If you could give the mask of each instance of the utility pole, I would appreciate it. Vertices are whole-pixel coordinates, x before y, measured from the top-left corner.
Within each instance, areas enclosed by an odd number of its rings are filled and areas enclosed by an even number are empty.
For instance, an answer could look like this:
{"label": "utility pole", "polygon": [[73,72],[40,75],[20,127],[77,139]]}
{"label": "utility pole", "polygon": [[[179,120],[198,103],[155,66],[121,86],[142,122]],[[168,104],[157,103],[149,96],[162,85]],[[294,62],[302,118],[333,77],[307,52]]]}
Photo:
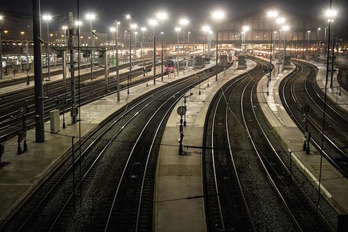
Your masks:
{"label": "utility pole", "polygon": [[119,77],[119,62],[118,45],[118,39],[119,29],[118,25],[119,27],[119,22],[117,21],[115,21],[116,27],[116,35],[115,39],[116,53],[116,77],[117,93],[117,100],[119,103],[120,99],[120,94]]}
{"label": "utility pole", "polygon": [[45,142],[44,121],[44,100],[43,96],[42,75],[41,52],[41,41],[42,43],[41,34],[41,19],[40,4],[40,0],[33,0],[33,27],[34,49],[34,68],[35,90],[35,124],[36,142]]}
{"label": "utility pole", "polygon": [[153,40],[153,47],[154,45],[153,50],[153,67],[154,71],[153,69],[154,79],[154,86],[156,83],[156,40],[155,35],[154,33]]}
{"label": "utility pole", "polygon": [[161,80],[163,83],[163,55],[164,41],[164,37],[163,39],[164,35],[164,32],[161,32]]}
{"label": "utility pole", "polygon": [[0,28],[0,78],[2,81],[3,77],[3,73],[2,60],[2,31]]}

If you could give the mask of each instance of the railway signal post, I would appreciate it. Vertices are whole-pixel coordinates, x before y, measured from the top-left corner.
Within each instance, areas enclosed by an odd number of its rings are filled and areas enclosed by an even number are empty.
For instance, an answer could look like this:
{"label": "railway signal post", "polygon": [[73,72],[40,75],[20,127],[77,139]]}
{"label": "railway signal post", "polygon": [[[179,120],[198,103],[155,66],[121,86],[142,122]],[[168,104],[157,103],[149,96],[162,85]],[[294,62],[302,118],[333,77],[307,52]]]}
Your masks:
{"label": "railway signal post", "polygon": [[186,113],[186,107],[182,106],[180,106],[177,108],[177,112],[180,117],[180,128],[179,132],[180,130],[179,145],[179,155],[183,155],[183,143],[182,145],[184,135],[183,130],[183,117]]}
{"label": "railway signal post", "polygon": [[44,99],[43,95],[42,76],[41,48],[42,39],[41,38],[41,26],[40,14],[41,16],[40,9],[40,0],[33,0],[33,27],[34,49],[34,64],[35,100],[35,124],[36,142],[45,142],[44,121]]}

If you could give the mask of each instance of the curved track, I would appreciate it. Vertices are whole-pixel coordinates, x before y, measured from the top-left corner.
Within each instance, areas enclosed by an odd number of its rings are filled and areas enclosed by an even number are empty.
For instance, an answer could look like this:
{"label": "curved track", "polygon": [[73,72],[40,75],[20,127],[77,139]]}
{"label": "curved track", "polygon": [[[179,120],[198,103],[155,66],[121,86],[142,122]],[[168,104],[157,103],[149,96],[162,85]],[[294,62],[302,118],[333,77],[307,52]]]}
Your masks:
{"label": "curved track", "polygon": [[[157,155],[165,122],[176,103],[191,87],[215,74],[214,72],[205,74],[201,72],[198,76],[193,75],[187,78],[176,81],[139,98],[137,102],[127,106],[108,123],[96,133],[90,141],[82,145],[82,154],[74,160],[75,165],[70,165],[71,161],[66,161],[46,183],[19,212],[7,226],[7,231],[123,231],[127,230],[138,231],[152,231],[152,203],[154,178]],[[219,72],[224,68],[220,65]],[[81,181],[77,178],[81,176]],[[74,207],[75,203],[79,206]]]}
{"label": "curved track", "polygon": [[315,80],[317,73],[315,66],[302,62],[295,62],[296,66],[297,66],[294,72],[283,80],[280,84],[280,97],[288,113],[303,132],[306,130],[306,125],[303,114],[303,107],[307,105],[311,109],[307,117],[307,129],[311,134],[311,143],[319,150],[320,150],[329,162],[346,177],[348,177],[348,130],[345,128],[348,128],[348,113],[340,110],[334,103],[327,99],[325,123],[324,144],[324,148],[321,150],[322,138],[322,127],[324,103],[324,95],[322,90],[320,90]]}
{"label": "curved track", "polygon": [[[255,87],[262,75],[264,61],[254,69],[248,74],[236,78],[224,86],[211,105],[210,112],[207,117],[205,132],[205,147],[212,147],[211,151],[207,150],[204,152],[205,170],[205,196],[207,220],[209,231],[233,230],[242,231],[332,231],[331,227],[321,214],[317,217],[312,198],[308,197],[301,187],[293,177],[279,154],[280,153],[286,154],[285,151],[275,149],[273,144],[277,144],[279,149],[279,142],[272,135],[264,120],[260,121],[260,114],[255,111],[259,108],[255,94]],[[264,130],[268,130],[268,135]]]}

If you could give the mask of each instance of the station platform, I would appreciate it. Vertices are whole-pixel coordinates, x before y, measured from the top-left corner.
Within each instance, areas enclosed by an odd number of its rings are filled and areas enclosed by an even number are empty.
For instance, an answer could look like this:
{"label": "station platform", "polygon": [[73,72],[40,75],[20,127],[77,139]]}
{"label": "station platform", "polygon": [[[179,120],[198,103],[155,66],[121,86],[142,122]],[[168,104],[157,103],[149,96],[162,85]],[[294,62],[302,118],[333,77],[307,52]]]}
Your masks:
{"label": "station platform", "polygon": [[[292,150],[288,154],[297,166],[308,178],[316,189],[318,189],[319,183],[320,152],[311,145],[311,151],[309,155],[307,155],[302,151],[303,145],[303,134],[289,116],[286,111],[281,101],[279,94],[279,86],[282,79],[293,70],[286,70],[272,78],[269,84],[269,94],[267,97],[267,76],[264,76],[258,84],[257,93],[258,101],[260,102],[261,108],[276,136],[281,142],[285,150]],[[340,214],[348,214],[348,200],[347,196],[348,190],[348,180],[344,177],[324,158],[322,164],[322,175],[320,191],[322,195],[335,209]],[[321,82],[322,78],[323,72],[318,73],[317,81]]]}
{"label": "station platform", "polygon": [[[206,231],[205,213],[203,191],[202,162],[202,149],[198,148],[185,148],[182,156],[179,155],[178,145],[180,118],[176,110],[179,106],[184,106],[184,101],[182,98],[177,104],[168,119],[161,143],[156,174],[154,209],[155,215],[155,226],[154,231],[159,232],[170,232],[174,231],[189,232],[197,232]],[[205,118],[210,104],[216,92],[227,82],[239,75],[255,67],[256,63],[249,60],[247,64],[248,68],[244,70],[236,70],[236,64],[218,76],[217,83],[214,76],[189,91],[186,95],[187,97],[191,91],[193,95],[187,98],[186,126],[184,130],[183,146],[191,146],[202,147]],[[201,95],[198,94],[201,90]]]}
{"label": "station platform", "polygon": [[[70,116],[70,112],[65,113],[66,125],[65,129],[61,128],[57,134],[50,134],[50,122],[45,122],[45,143],[35,143],[35,129],[27,130],[27,139],[28,151],[17,156],[17,138],[10,139],[4,143],[5,149],[2,159],[4,165],[0,169],[0,231],[2,223],[12,215],[52,172],[66,157],[71,146],[72,142],[77,145],[79,136],[79,123],[71,124]],[[194,73],[196,71],[192,70],[175,76],[170,76],[164,75],[163,83],[158,77],[155,86],[153,82],[153,77],[150,72],[144,77],[140,75],[132,79],[131,83],[142,78],[148,79],[148,82],[130,88],[129,96],[125,90],[120,92],[120,101],[117,102],[116,94],[109,95],[81,107],[80,112],[81,122],[81,137],[82,139],[90,134],[107,118],[121,108],[143,94],[166,84]],[[160,67],[157,67],[156,72],[161,73]],[[22,88],[18,84],[17,89]],[[62,114],[60,120],[62,126]]]}

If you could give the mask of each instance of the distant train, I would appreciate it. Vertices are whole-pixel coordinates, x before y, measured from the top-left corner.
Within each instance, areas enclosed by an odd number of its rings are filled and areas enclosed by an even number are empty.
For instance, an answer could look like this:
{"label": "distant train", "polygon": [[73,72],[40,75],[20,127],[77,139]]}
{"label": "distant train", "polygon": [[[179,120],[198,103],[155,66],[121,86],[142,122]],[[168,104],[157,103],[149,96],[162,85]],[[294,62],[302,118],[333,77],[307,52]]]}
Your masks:
{"label": "distant train", "polygon": [[167,61],[166,59],[165,66],[165,72],[166,72],[170,73],[174,71],[175,64],[174,60],[168,59]]}
{"label": "distant train", "polygon": [[203,68],[205,67],[205,63],[206,63],[204,58],[201,56],[195,56],[194,59],[193,64],[194,68]]}

